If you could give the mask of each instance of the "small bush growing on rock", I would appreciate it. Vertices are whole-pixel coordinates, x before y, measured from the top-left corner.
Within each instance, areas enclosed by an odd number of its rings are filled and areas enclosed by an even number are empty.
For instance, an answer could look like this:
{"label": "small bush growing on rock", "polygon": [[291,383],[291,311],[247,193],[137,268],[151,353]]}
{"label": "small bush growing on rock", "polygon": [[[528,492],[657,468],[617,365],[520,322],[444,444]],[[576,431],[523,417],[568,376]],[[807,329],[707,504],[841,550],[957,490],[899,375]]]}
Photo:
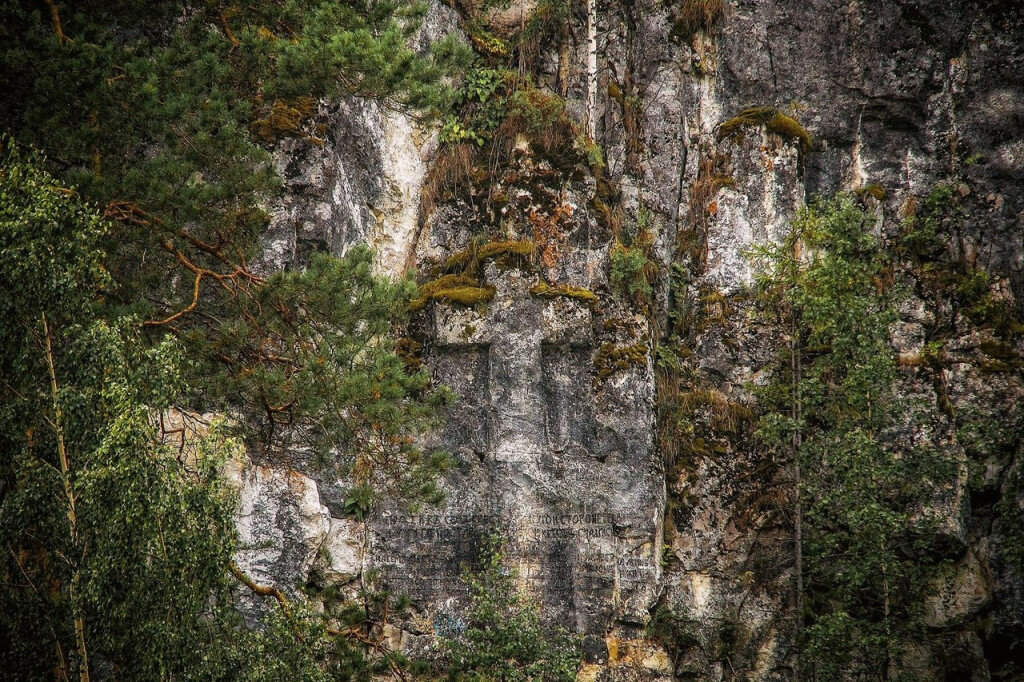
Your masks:
{"label": "small bush growing on rock", "polygon": [[434,668],[449,680],[464,682],[484,680],[554,682],[571,682],[575,680],[581,657],[579,640],[561,628],[549,626],[542,621],[538,605],[518,589],[514,572],[507,568],[501,538],[492,538],[483,552],[482,569],[476,572],[465,570],[463,579],[471,593],[471,606],[466,616],[464,629],[440,633],[442,653]]}
{"label": "small bush growing on rock", "polygon": [[675,26],[676,32],[684,37],[688,37],[699,31],[709,31],[723,14],[724,8],[724,0],[682,0],[676,19]]}
{"label": "small bush growing on rock", "polygon": [[431,215],[438,201],[450,200],[460,195],[470,194],[474,186],[474,175],[476,171],[476,149],[470,143],[463,142],[444,146],[439,150],[422,186],[420,202],[420,219],[424,220]]}
{"label": "small bush growing on rock", "polygon": [[625,241],[617,240],[610,251],[610,278],[613,285],[635,305],[645,311],[650,305],[653,292],[653,287],[658,277],[658,266],[651,256],[654,242],[653,235],[646,225],[646,213],[642,211],[638,219],[635,236],[630,239],[628,234]]}

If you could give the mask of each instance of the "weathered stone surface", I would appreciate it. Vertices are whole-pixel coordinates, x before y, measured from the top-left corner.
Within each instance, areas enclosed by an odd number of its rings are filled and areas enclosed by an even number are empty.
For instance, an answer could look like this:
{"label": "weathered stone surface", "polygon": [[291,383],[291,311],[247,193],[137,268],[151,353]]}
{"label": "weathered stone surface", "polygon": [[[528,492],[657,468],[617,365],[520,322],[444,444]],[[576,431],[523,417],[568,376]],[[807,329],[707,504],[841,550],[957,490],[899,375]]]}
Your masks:
{"label": "weathered stone surface", "polygon": [[[627,230],[644,214],[662,264],[649,321],[617,300],[608,281],[608,250],[617,234],[592,201],[607,190],[585,168],[551,167],[520,144],[510,163],[520,180],[496,177],[417,220],[418,194],[433,148],[432,137],[403,118],[356,101],[324,105],[328,145],[291,142],[278,152],[288,189],[267,238],[269,266],[295,267],[317,247],[340,253],[359,240],[379,246],[385,272],[415,262],[423,273],[483,235],[531,239],[530,210],[548,216],[565,206],[560,257],[534,270],[489,263],[482,277],[497,290],[493,302],[477,309],[434,303],[416,323],[427,367],[462,398],[433,444],[453,451],[460,465],[445,479],[447,503],[412,516],[390,502],[368,525],[365,563],[381,568],[389,584],[411,594],[426,615],[456,613],[464,603],[461,564],[472,565],[486,536],[503,532],[523,586],[539,598],[548,616],[591,636],[583,679],[737,678],[786,679],[792,676],[792,535],[779,510],[782,475],[749,438],[735,447],[676,464],[666,481],[654,439],[654,373],[648,352],[666,326],[668,265],[686,269],[688,295],[704,316],[687,361],[714,399],[743,412],[786,337],[756,316],[742,295],[756,273],[746,251],[778,242],[797,208],[817,194],[878,187],[862,197],[877,234],[893,240],[938,181],[954,186],[964,220],[943,227],[954,257],[991,271],[992,299],[1013,302],[1024,292],[1024,14],[1017,4],[911,0],[895,6],[866,2],[731,0],[714,28],[683,39],[673,30],[675,6],[599,3],[598,135]],[[920,405],[919,424],[894,436],[899,443],[926,443],[958,461],[957,471],[919,515],[942,528],[940,554],[961,567],[927,599],[933,633],[907,645],[899,667],[920,679],[983,679],[1020,674],[1020,641],[1024,640],[1024,577],[997,552],[1008,526],[1000,504],[1019,465],[1021,425],[1010,408],[1024,400],[1019,338],[1008,351],[933,292],[915,290],[905,297],[890,335],[905,373],[897,392]],[[309,501],[307,513],[279,511],[313,499],[282,484],[284,473],[268,471],[248,485],[268,498],[265,512],[249,504],[249,535],[287,544],[286,550],[253,550],[251,569],[277,585],[303,577],[328,532]],[[566,94],[568,112],[581,120],[587,95],[584,17],[572,14],[569,51],[542,46],[537,84]],[[655,603],[685,616],[692,629],[689,645],[663,659],[657,648],[616,658],[604,632],[634,642]],[[747,106],[781,107],[801,121],[814,139],[809,151],[758,126],[721,141],[716,127]],[[596,291],[599,307],[568,298],[536,299],[528,293],[539,277]],[[602,377],[595,364],[604,346],[641,349],[644,361]],[[704,163],[720,154],[729,179],[707,198],[694,191]],[[356,571],[358,526],[342,533],[338,580]],[[392,633],[396,647],[422,646],[431,628],[423,621]],[[435,36],[455,24],[454,10],[435,5],[427,19]],[[681,243],[696,235],[707,249],[696,268],[678,254]],[[523,2],[491,14],[495,26],[511,32]],[[319,481],[320,498],[337,501],[338,481]],[[666,482],[668,562],[661,567]],[[267,519],[306,519],[285,532]],[[973,428],[978,421],[1003,427],[996,436]],[[695,437],[711,439],[710,426],[700,421]],[[989,624],[979,635],[967,624],[977,619]],[[509,202],[491,205],[492,190]]]}
{"label": "weathered stone surface", "polygon": [[791,220],[804,201],[805,192],[799,170],[799,150],[796,144],[767,131],[762,125],[747,130],[741,142],[726,141],[721,144],[722,153],[730,160],[729,169],[732,183],[722,187],[712,199],[709,208],[706,266],[703,281],[725,295],[735,294],[754,283],[756,260],[752,259],[751,249],[779,244],[789,233]]}
{"label": "weathered stone surface", "polygon": [[[331,527],[330,517],[326,508],[320,504],[316,482],[296,471],[252,465],[246,460],[235,460],[226,473],[239,489],[238,533],[240,546],[234,558],[240,569],[258,584],[277,587],[287,593],[295,594],[297,587],[305,583],[315,559]],[[246,616],[254,620],[262,613],[265,605],[262,597],[242,592],[243,609]]]}
{"label": "weathered stone surface", "polygon": [[321,546],[315,567],[321,582],[326,586],[347,584],[360,576],[364,558],[365,530],[363,524],[350,519],[342,519],[330,518],[328,531]]}
{"label": "weathered stone surface", "polygon": [[262,268],[283,269],[302,266],[311,252],[324,251],[340,254],[356,243],[374,244],[379,271],[396,276],[404,273],[418,224],[419,193],[427,168],[426,160],[436,142],[431,132],[420,128],[409,116],[379,107],[373,102],[354,98],[336,103],[321,103],[317,118],[323,130],[324,142],[295,137],[282,142],[276,153],[277,166],[285,180],[284,200],[272,207],[272,225],[266,234]]}
{"label": "weathered stone surface", "polygon": [[466,590],[459,579],[464,566],[473,566],[488,535],[499,532],[508,541],[506,552],[526,588],[538,597],[548,617],[584,632],[602,633],[616,620],[635,627],[644,623],[658,583],[663,483],[652,441],[652,378],[649,360],[595,388],[593,357],[595,352],[592,313],[584,302],[568,299],[540,299],[529,295],[537,276],[516,268],[502,269],[491,263],[485,275],[498,292],[485,310],[467,314],[439,302],[431,312],[433,349],[427,359],[437,379],[455,388],[461,399],[438,443],[458,455],[459,469],[444,480],[448,498],[442,507],[411,516],[389,508],[370,522],[371,562],[395,589],[409,593],[422,605],[441,612],[455,608]]}
{"label": "weathered stone surface", "polygon": [[991,602],[992,596],[991,573],[973,552],[969,552],[965,559],[936,578],[924,602],[925,610],[924,622],[932,628],[943,628],[962,623],[968,618],[977,614]]}
{"label": "weathered stone surface", "polygon": [[[284,193],[270,206],[271,224],[263,239],[264,248],[256,268],[268,271],[301,267],[313,251],[324,251],[339,255],[358,243],[369,243],[374,247],[378,272],[400,277],[411,263],[419,225],[420,191],[437,142],[435,129],[421,126],[412,116],[371,100],[351,96],[340,101],[320,101],[311,134],[289,138],[281,142],[275,150],[275,164],[284,181]],[[425,51],[432,41],[460,33],[455,11],[443,4],[433,3],[417,36],[418,48]]]}

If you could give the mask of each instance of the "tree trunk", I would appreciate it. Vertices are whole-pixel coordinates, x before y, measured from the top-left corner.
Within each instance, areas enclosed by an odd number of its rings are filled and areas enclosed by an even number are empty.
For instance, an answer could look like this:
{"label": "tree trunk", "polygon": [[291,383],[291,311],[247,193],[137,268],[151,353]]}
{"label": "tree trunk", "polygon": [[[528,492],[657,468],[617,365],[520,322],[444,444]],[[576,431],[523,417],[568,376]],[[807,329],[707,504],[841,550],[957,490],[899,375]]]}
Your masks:
{"label": "tree trunk", "polygon": [[570,56],[571,48],[571,41],[569,18],[567,18],[562,26],[560,47],[559,45],[558,80],[559,94],[563,99],[567,96],[569,83]]}
{"label": "tree trunk", "polygon": [[[72,541],[75,546],[79,545],[75,496],[71,485],[69,464],[63,429],[63,420],[52,348],[52,338],[45,313],[41,314],[45,341],[45,354],[49,373],[54,410],[53,427],[56,433],[61,478],[67,503],[67,513]],[[79,682],[88,682],[90,678],[87,647],[86,646],[84,621],[77,598],[77,586],[80,575],[77,565],[73,570],[70,588],[71,602],[79,661]]]}
{"label": "tree trunk", "polygon": [[[804,598],[802,542],[802,515],[800,449],[802,444],[802,436],[801,421],[802,417],[801,386],[802,373],[801,348],[798,322],[796,318],[796,311],[790,308],[791,336],[792,407],[790,416],[793,420],[792,459],[794,478],[794,551],[795,573],[795,635],[796,661],[794,680],[799,682],[801,676],[803,615]],[[795,269],[799,267],[798,254],[795,249],[793,256]]]}
{"label": "tree trunk", "polygon": [[641,174],[640,109],[640,98],[633,71],[636,64],[635,43],[637,29],[632,2],[623,4],[623,10],[626,21],[626,44],[624,69],[621,89],[623,124],[625,139],[625,167],[627,172]]}
{"label": "tree trunk", "polygon": [[598,74],[598,66],[596,0],[587,0],[587,96],[585,130],[587,136],[591,141],[596,140],[596,121]]}

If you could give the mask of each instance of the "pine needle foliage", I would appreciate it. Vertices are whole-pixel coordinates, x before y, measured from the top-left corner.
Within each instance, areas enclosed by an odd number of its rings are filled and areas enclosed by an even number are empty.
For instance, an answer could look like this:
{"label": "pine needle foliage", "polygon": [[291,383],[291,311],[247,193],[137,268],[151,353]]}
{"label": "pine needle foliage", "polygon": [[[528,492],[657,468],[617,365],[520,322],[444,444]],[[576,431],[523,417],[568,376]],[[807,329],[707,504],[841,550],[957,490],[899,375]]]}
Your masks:
{"label": "pine needle foliage", "polygon": [[369,251],[358,248],[345,259],[317,256],[306,271],[265,277],[250,268],[269,218],[264,208],[280,186],[270,149],[281,136],[316,137],[311,121],[319,97],[357,95],[430,117],[448,108],[452,94],[444,79],[460,63],[461,52],[450,40],[418,52],[410,47],[426,8],[414,0],[370,0],[355,3],[307,0],[260,3],[211,2],[193,3],[104,1],[55,3],[61,31],[43,14],[44,4],[11,2],[0,5],[0,32],[5,69],[0,78],[0,123],[19,140],[46,151],[47,167],[63,184],[97,205],[108,226],[96,247],[104,250],[103,266],[113,285],[104,292],[108,315],[134,314],[143,320],[142,336],[156,345],[167,332],[183,343],[190,407],[239,415],[237,432],[253,452],[296,451],[353,478],[357,485],[386,482],[419,499],[437,498],[429,472],[443,467],[444,456],[421,453],[412,443],[414,434],[430,420],[443,395],[428,388],[425,376],[406,372],[386,338],[402,318],[411,291],[408,283],[390,284],[372,275]]}
{"label": "pine needle foliage", "polygon": [[284,136],[315,137],[317,130],[308,122],[319,97],[355,94],[431,116],[445,110],[452,96],[444,81],[465,55],[452,40],[439,41],[424,53],[410,47],[426,8],[414,0],[368,0],[359,3],[307,0],[258,3],[100,0],[56,2],[62,33],[57,35],[42,3],[12,1],[0,4],[0,59],[6,65],[0,77],[0,124],[19,141],[45,151],[50,169],[68,186],[73,185],[118,223],[112,236],[124,257],[107,264],[120,284],[120,302],[156,319],[180,311],[194,300],[193,278],[181,270],[190,266],[210,271],[197,287],[205,299],[245,286],[247,265],[258,249],[258,237],[268,221],[263,207],[280,185],[268,144]]}
{"label": "pine needle foliage", "polygon": [[425,453],[417,446],[416,436],[435,422],[452,394],[432,386],[427,371],[411,371],[395,351],[391,336],[392,326],[401,324],[415,286],[408,280],[392,280],[374,275],[371,250],[360,245],[340,259],[319,252],[305,270],[278,273],[230,302],[235,306],[223,323],[195,325],[184,338],[194,360],[191,365],[196,403],[231,410],[253,451],[265,454],[305,453],[311,462],[359,485],[389,489],[410,500],[438,500],[436,477],[449,461],[443,452]]}

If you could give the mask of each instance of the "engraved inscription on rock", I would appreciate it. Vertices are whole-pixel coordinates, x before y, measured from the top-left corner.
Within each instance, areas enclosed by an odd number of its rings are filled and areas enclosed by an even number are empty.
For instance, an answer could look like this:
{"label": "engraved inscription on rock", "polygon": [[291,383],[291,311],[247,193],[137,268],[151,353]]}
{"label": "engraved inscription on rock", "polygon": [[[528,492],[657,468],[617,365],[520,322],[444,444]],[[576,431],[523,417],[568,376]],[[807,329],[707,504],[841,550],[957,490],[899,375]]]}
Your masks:
{"label": "engraved inscription on rock", "polygon": [[601,633],[614,623],[639,626],[656,595],[664,495],[659,459],[653,443],[653,382],[649,365],[633,368],[594,388],[594,315],[584,302],[569,298],[540,299],[529,295],[537,277],[516,269],[499,270],[491,264],[486,275],[497,291],[492,302],[481,310],[436,303],[426,361],[436,379],[457,391],[460,399],[436,441],[454,455],[459,465],[445,477],[446,502],[412,514],[393,504],[370,519],[370,565],[381,570],[384,580],[395,591],[409,595],[417,605],[435,613],[454,613],[465,607],[466,591],[461,579],[464,566],[473,566],[487,537],[496,532],[506,539],[506,553],[523,587],[540,602],[544,616],[581,632]]}

